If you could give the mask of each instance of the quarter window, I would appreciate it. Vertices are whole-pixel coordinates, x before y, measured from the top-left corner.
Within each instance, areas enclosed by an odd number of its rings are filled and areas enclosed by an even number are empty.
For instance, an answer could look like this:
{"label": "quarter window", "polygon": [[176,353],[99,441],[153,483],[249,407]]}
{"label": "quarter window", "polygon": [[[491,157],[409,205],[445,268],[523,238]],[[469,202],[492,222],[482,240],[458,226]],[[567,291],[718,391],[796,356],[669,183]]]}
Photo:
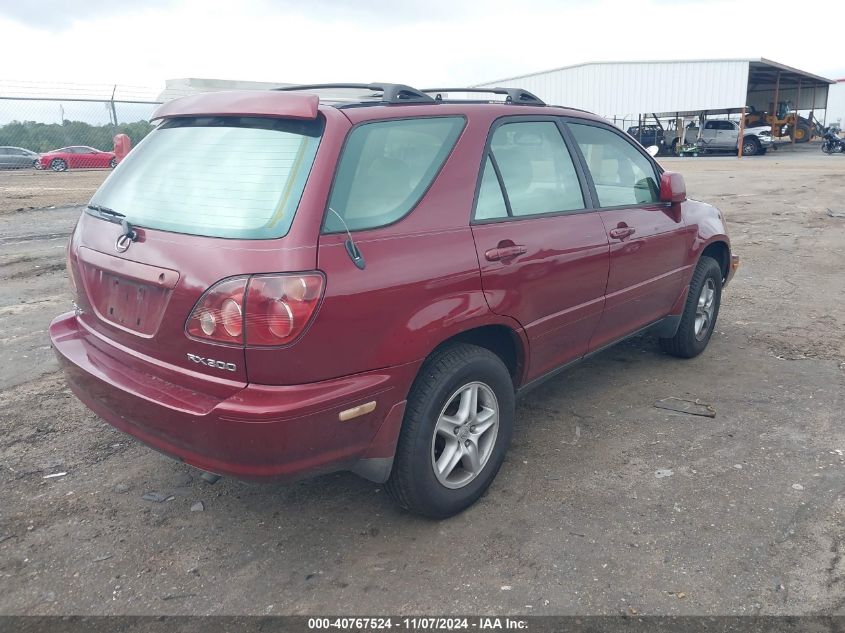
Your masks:
{"label": "quarter window", "polygon": [[485,168],[483,173],[474,217],[478,220],[483,220],[508,217],[508,213],[501,187],[490,157],[488,156],[485,164]]}
{"label": "quarter window", "polygon": [[348,137],[337,171],[323,228],[328,232],[369,229],[388,225],[404,217],[419,201],[436,176],[455,144],[465,123],[463,117],[440,117],[425,119],[395,120],[364,124],[354,129]]}
{"label": "quarter window", "polygon": [[[550,121],[507,123],[499,126],[493,134],[490,146],[490,155],[498,168],[498,182],[505,207],[505,212],[515,217],[584,209],[584,199],[574,164],[556,124]],[[492,217],[504,217],[496,192],[495,171],[488,155],[475,215],[475,219],[488,219]]]}
{"label": "quarter window", "polygon": [[570,123],[569,126],[587,162],[596,190],[600,207],[608,207],[654,203],[659,202],[659,187],[654,166],[633,144],[621,136],[609,130],[597,126]]}

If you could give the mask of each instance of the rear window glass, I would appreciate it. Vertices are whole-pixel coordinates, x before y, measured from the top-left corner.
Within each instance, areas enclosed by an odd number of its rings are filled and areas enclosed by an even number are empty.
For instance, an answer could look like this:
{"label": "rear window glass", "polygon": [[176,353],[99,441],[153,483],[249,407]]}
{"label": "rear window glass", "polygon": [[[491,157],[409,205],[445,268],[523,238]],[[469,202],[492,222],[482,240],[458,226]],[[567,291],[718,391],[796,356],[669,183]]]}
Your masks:
{"label": "rear window glass", "polygon": [[124,215],[131,224],[155,229],[213,237],[257,239],[281,237],[288,232],[312,166],[323,129],[322,120],[304,122],[278,119],[243,117],[196,117],[167,121],[152,132],[129,154],[94,195],[90,204],[109,208]]}
{"label": "rear window glass", "polygon": [[454,146],[464,125],[464,117],[441,117],[424,119],[395,120],[364,124],[354,129],[348,137],[335,178],[324,226],[325,232],[368,229],[387,225],[399,220],[415,206],[432,182]]}

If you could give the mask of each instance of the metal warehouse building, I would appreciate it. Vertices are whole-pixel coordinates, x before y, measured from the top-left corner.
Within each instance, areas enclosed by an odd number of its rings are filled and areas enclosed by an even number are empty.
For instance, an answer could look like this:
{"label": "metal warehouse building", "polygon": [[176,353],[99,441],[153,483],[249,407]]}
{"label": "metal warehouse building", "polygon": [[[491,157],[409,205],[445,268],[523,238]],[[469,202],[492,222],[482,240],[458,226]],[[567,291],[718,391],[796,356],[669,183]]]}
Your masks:
{"label": "metal warehouse building", "polygon": [[584,109],[616,121],[620,126],[637,122],[641,115],[690,116],[700,113],[721,113],[740,112],[746,107],[762,111],[776,109],[778,102],[790,102],[795,110],[818,113],[827,108],[828,88],[832,80],[762,58],[745,59],[667,61],[592,62],[483,83],[476,87],[518,87],[532,92],[548,103]]}

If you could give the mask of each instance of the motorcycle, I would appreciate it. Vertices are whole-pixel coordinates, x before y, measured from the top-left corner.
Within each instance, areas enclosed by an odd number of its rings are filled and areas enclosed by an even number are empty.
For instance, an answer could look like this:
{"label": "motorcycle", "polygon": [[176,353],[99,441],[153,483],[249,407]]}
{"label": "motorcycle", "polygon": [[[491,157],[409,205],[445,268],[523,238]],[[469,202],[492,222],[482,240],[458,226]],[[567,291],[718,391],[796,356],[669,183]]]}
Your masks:
{"label": "motorcycle", "polygon": [[823,136],[822,151],[827,154],[841,153],[845,153],[845,140],[837,136],[829,127],[824,130]]}

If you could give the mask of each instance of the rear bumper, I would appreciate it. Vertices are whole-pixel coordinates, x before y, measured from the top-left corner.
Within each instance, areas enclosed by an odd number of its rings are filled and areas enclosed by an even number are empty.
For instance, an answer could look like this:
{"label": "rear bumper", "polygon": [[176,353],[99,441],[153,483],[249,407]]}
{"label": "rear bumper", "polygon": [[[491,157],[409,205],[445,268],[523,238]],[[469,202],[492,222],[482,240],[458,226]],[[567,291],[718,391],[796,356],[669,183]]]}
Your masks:
{"label": "rear bumper", "polygon": [[[145,368],[118,348],[104,345],[102,338],[85,328],[71,312],[54,319],[50,327],[50,339],[72,390],[86,406],[112,425],[160,451],[202,469],[247,480],[291,479],[324,472],[349,469],[381,480],[392,459],[406,395],[420,363],[414,363],[310,384],[286,386],[236,385],[227,396],[205,393],[163,380],[152,365]],[[373,411],[341,422],[341,412],[375,401]]]}

